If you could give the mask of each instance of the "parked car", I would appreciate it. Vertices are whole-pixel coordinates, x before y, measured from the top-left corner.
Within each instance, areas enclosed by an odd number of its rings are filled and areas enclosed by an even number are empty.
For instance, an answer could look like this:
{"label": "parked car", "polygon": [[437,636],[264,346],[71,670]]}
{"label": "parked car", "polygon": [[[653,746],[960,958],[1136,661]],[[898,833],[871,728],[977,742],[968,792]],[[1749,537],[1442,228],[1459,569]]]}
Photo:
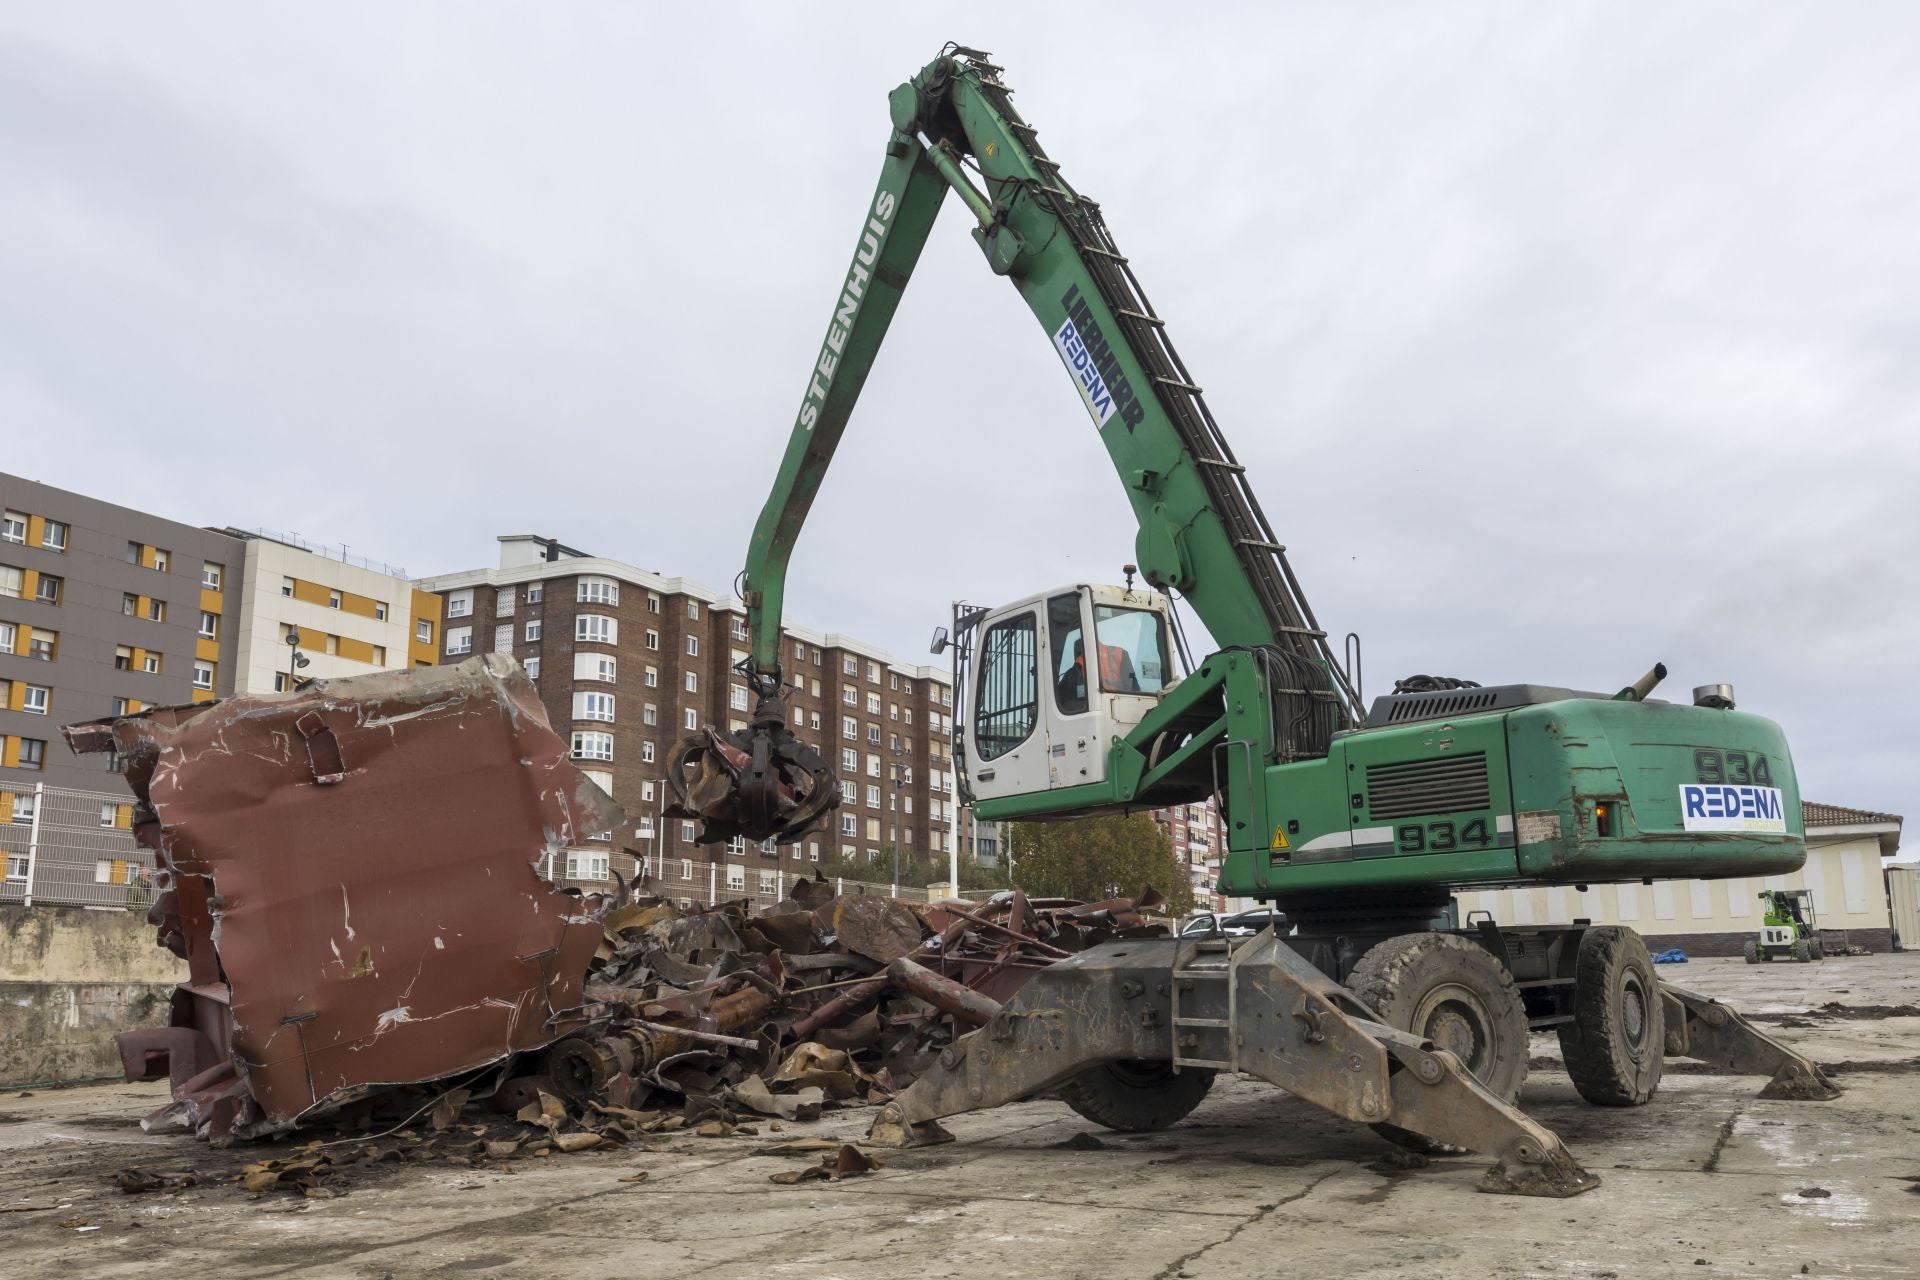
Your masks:
{"label": "parked car", "polygon": [[1252,936],[1272,925],[1278,934],[1284,935],[1291,931],[1284,913],[1263,907],[1228,915],[1208,912],[1189,917],[1182,924],[1179,931],[1182,936],[1217,933],[1224,936],[1237,937]]}

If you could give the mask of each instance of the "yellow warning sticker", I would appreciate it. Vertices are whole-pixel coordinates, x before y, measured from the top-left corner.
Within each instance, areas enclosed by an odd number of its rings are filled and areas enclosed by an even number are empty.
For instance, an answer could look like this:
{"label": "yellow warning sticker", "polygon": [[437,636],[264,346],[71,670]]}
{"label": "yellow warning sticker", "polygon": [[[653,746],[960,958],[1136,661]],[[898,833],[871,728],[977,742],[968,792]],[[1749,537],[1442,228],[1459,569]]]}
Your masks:
{"label": "yellow warning sticker", "polygon": [[1282,826],[1276,826],[1270,848],[1274,850],[1283,850],[1291,848]]}

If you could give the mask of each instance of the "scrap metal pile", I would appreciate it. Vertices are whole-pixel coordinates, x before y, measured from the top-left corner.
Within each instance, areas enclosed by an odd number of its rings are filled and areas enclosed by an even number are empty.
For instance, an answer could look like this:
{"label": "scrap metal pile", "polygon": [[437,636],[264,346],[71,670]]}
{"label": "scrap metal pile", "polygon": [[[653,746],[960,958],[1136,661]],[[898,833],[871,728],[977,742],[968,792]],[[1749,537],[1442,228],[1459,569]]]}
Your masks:
{"label": "scrap metal pile", "polygon": [[1145,914],[1162,903],[1157,894],[1090,904],[1004,893],[983,904],[955,901],[920,904],[875,896],[836,896],[829,881],[797,882],[789,900],[753,916],[740,903],[683,911],[651,895],[612,911],[603,922],[605,939],[584,987],[592,1026],[552,1045],[538,1070],[508,1084],[511,1097],[526,1098],[545,1090],[576,1105],[658,1106],[662,1093],[692,1099],[695,1117],[708,1109],[729,1118],[753,1114],[800,1120],[852,1100],[884,1101],[905,1087],[957,1036],[985,1023],[1038,968],[1115,937],[1156,936],[1165,932]]}
{"label": "scrap metal pile", "polygon": [[860,1099],[885,1099],[906,1086],[956,1035],[981,1024],[1037,970],[1106,939],[1163,932],[1147,918],[1159,897],[1086,904],[1003,895],[984,905],[835,896],[825,880],[801,881],[786,902],[756,915],[737,905],[685,910],[649,893],[593,894],[557,887],[550,876],[572,846],[625,821],[616,806],[574,766],[524,673],[509,659],[492,654],[453,666],[315,682],[288,696],[246,696],[75,725],[65,731],[75,751],[115,752],[136,799],[135,838],[154,851],[158,942],[188,962],[166,1026],[117,1036],[128,1079],[170,1079],[173,1100],[146,1123],[180,1122],[214,1143],[273,1136],[326,1121],[350,1133],[431,1116],[437,1133],[463,1108],[487,1106],[542,1129],[560,1151],[688,1124],[733,1124],[743,1112],[797,1118]]}

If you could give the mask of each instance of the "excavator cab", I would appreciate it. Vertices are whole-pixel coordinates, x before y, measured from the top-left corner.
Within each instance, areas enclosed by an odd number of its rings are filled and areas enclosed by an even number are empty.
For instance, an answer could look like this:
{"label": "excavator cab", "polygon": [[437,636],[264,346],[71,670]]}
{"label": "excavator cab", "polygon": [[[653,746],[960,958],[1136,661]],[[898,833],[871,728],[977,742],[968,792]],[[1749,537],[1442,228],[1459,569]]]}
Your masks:
{"label": "excavator cab", "polygon": [[1167,597],[1144,588],[1080,584],[1033,595],[985,614],[962,644],[961,705],[956,708],[956,757],[968,795],[988,801],[1105,781],[1110,743],[1130,732],[1176,681]]}

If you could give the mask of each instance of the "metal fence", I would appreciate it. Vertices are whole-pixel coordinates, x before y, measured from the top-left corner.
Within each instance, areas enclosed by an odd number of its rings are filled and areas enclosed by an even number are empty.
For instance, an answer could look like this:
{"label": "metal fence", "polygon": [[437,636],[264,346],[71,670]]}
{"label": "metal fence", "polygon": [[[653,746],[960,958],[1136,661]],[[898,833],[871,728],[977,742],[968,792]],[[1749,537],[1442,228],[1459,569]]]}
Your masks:
{"label": "metal fence", "polygon": [[[687,906],[743,902],[750,912],[764,911],[788,899],[796,882],[813,879],[814,870],[778,868],[752,858],[711,862],[670,857],[662,860],[621,856],[614,859],[621,878],[633,886],[640,877],[650,876],[649,891]],[[829,876],[828,881],[839,895],[873,895],[923,903],[949,896],[940,885],[898,884]],[[549,875],[555,884],[588,892],[616,892],[620,886],[611,875],[601,878],[567,874],[567,869],[555,863]],[[990,898],[994,891],[964,891],[956,896],[977,902]]]}
{"label": "metal fence", "polygon": [[[0,853],[5,857],[5,878],[0,883],[0,904],[65,905],[145,911],[152,902],[153,853],[135,844],[131,830],[132,798],[124,793],[103,793],[36,784],[30,789],[0,783]],[[616,855],[611,860],[628,883],[650,872],[652,891],[688,906],[744,901],[751,911],[763,911],[787,899],[797,881],[814,877],[806,863],[784,868],[756,858],[715,862],[670,858],[659,860]],[[608,855],[595,851],[599,863],[569,866],[557,856],[544,870],[554,884],[590,892],[616,892],[620,885],[611,874],[590,874],[608,864]],[[831,878],[836,894],[889,896],[922,903],[946,895],[944,887]],[[992,891],[964,891],[958,896],[977,901],[991,897]]]}
{"label": "metal fence", "polygon": [[132,799],[125,793],[103,793],[35,784],[30,790],[14,783],[0,783],[0,848],[5,858],[5,879],[0,884],[0,904],[65,905],[144,911],[152,903],[152,853],[136,845],[131,831]]}

